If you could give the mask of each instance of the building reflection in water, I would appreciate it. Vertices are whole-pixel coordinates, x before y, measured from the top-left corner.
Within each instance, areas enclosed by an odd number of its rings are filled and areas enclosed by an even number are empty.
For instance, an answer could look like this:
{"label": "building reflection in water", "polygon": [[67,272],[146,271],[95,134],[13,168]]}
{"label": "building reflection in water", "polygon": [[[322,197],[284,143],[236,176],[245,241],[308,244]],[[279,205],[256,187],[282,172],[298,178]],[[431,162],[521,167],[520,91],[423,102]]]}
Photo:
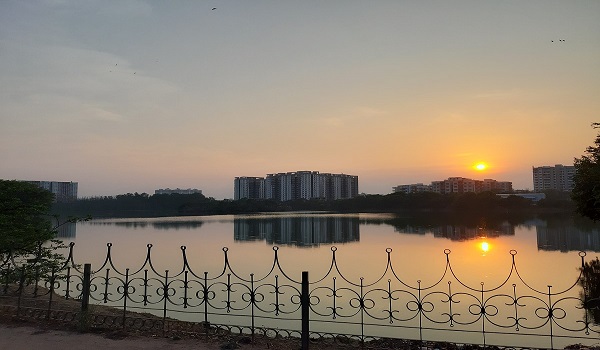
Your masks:
{"label": "building reflection in water", "polygon": [[286,217],[262,219],[240,218],[234,220],[234,240],[239,242],[263,240],[270,244],[279,245],[310,246],[316,246],[323,244],[358,242],[360,237],[359,230],[359,221],[358,217],[335,217],[303,216],[301,217]]}
{"label": "building reflection in water", "polygon": [[594,223],[590,220],[579,218],[554,218],[545,220],[535,220],[535,225],[537,236],[538,250],[567,252],[570,251],[587,251],[600,252],[600,225]]}
{"label": "building reflection in water", "polygon": [[57,227],[56,228],[57,233],[56,238],[68,239],[72,239],[76,237],[76,230],[77,224],[72,222],[66,222]]}
{"label": "building reflection in water", "polygon": [[503,222],[492,226],[487,225],[483,226],[472,226],[453,224],[430,226],[416,226],[408,225],[401,227],[395,225],[395,231],[400,233],[413,234],[423,234],[432,233],[435,238],[445,238],[454,241],[465,241],[485,237],[492,238],[502,236],[515,236],[515,226],[507,222]]}
{"label": "building reflection in water", "polygon": [[507,222],[505,222],[493,227],[485,226],[487,227],[472,227],[452,225],[446,225],[433,228],[434,237],[439,238],[447,238],[454,241],[462,241],[476,239],[482,237],[492,238],[502,236],[515,236],[515,227]]}

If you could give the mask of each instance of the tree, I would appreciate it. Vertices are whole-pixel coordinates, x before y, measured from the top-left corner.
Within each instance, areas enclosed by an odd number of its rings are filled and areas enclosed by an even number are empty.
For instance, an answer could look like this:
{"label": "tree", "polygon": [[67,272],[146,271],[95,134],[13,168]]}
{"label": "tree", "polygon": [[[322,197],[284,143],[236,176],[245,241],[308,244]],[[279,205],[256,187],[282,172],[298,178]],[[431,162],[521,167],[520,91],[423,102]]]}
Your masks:
{"label": "tree", "polygon": [[0,180],[0,268],[5,269],[4,279],[6,284],[9,281],[17,281],[22,278],[36,283],[40,280],[55,276],[64,268],[65,257],[60,253],[61,249],[66,248],[62,241],[53,239],[59,226],[68,222],[75,222],[90,219],[69,218],[61,224],[57,217],[49,214],[53,199],[52,193],[35,185],[20,181],[10,180]]}
{"label": "tree", "polygon": [[53,199],[52,193],[35,185],[20,181],[10,180],[0,180],[0,255],[4,255],[13,252],[18,252],[31,251],[36,248],[37,244],[52,238],[54,234],[50,217],[48,213],[51,207]]}
{"label": "tree", "polygon": [[579,280],[579,284],[583,289],[580,295],[582,299],[583,305],[582,305],[595,324],[600,324],[600,261],[597,256],[596,259],[585,263],[580,269],[582,273],[581,279]]}
{"label": "tree", "polygon": [[[597,134],[594,145],[587,147],[584,155],[580,158],[575,158],[574,162],[575,170],[575,174],[573,178],[574,188],[573,186],[572,197],[576,204],[576,209],[578,213],[595,221],[600,221],[600,134]],[[600,123],[593,123],[592,128],[600,128]]]}

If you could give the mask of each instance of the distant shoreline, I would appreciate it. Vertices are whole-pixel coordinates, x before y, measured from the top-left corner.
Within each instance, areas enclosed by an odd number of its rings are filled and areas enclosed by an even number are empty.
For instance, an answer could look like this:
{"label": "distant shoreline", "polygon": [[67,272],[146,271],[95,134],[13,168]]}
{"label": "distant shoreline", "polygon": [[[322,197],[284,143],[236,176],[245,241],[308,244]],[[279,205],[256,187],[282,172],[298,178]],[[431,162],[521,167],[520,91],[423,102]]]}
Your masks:
{"label": "distant shoreline", "polygon": [[132,194],[107,197],[83,199],[71,202],[55,203],[51,213],[64,217],[121,218],[145,218],[158,217],[228,215],[279,212],[304,212],[361,213],[390,213],[405,216],[436,215],[456,215],[475,214],[488,216],[559,215],[575,215],[575,207],[568,193],[549,193],[546,198],[537,202],[514,196],[502,198],[490,192],[480,193],[446,194],[428,193],[409,194],[397,193],[386,195],[363,195],[350,199],[332,201],[316,200],[301,200],[281,202],[272,200],[255,200],[249,199],[235,200],[218,200],[200,195],[162,195]]}

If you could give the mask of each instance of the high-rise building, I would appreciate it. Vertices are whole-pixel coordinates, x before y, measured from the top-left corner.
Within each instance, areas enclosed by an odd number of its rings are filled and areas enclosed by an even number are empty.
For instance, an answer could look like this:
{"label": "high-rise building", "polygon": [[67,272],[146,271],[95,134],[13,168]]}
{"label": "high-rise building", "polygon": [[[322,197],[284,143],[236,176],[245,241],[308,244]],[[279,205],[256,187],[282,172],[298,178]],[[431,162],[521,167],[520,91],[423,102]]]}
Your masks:
{"label": "high-rise building", "polygon": [[339,174],[320,173],[317,171],[300,171],[296,172],[279,173],[267,174],[266,178],[256,177],[236,177],[234,181],[234,199],[250,198],[253,199],[272,199],[280,201],[285,201],[303,199],[307,200],[312,199],[322,199],[331,200],[352,198],[358,195],[358,176]]}
{"label": "high-rise building", "polygon": [[534,192],[541,192],[547,190],[572,191],[573,187],[573,178],[575,174],[575,166],[566,166],[559,164],[552,166],[532,167]]}
{"label": "high-rise building", "polygon": [[54,194],[54,201],[59,202],[72,201],[77,200],[78,186],[78,182],[68,182],[46,181],[23,181],[28,183],[33,184],[39,187],[47,190]]}
{"label": "high-rise building", "polygon": [[264,198],[265,179],[258,177],[236,177],[234,181],[234,199],[237,200],[244,198],[253,199],[257,199]]}

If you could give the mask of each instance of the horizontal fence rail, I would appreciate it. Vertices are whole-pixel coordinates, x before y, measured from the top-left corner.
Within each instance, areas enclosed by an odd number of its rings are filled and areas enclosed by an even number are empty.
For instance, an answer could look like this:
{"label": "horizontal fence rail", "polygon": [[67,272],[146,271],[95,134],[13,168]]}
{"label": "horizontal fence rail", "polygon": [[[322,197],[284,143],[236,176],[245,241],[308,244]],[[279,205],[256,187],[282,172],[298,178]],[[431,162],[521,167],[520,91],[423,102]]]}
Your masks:
{"label": "horizontal fence rail", "polygon": [[[290,274],[282,265],[278,246],[272,248],[273,258],[263,275],[237,273],[230,261],[228,248],[223,248],[223,262],[221,271],[211,274],[189,263],[185,245],[180,248],[181,264],[176,270],[158,270],[152,262],[152,244],[147,244],[145,260],[138,267],[118,269],[113,262],[112,244],[108,243],[104,261],[100,266],[80,265],[74,260],[74,243],[71,243],[60,266],[47,269],[39,259],[18,260],[12,255],[4,256],[0,266],[0,297],[16,297],[17,317],[35,308],[39,318],[63,317],[67,319],[81,316],[56,316],[61,313],[52,307],[57,298],[79,300],[85,313],[89,305],[106,305],[114,307],[117,313],[93,316],[96,323],[168,331],[176,320],[187,321],[189,330],[224,329],[253,337],[257,335],[296,337],[301,340],[302,348],[307,349],[310,341],[333,339],[366,347],[387,346],[386,339],[410,339],[422,342],[441,340],[487,346],[553,348],[578,343],[598,344],[600,340],[598,285],[600,266],[598,259],[585,262],[585,252],[580,252],[580,275],[566,288],[558,290],[550,285],[542,289],[535,287],[519,272],[516,251],[510,251],[511,264],[504,279],[492,287],[482,283],[472,286],[456,273],[451,262],[451,250],[443,251],[445,262],[433,282],[426,284],[420,280],[410,282],[403,279],[392,260],[392,248],[385,249],[386,261],[376,276],[352,278],[338,266],[337,247],[331,247],[331,258],[322,275],[305,272],[298,276]],[[22,300],[26,297],[46,301],[43,308],[23,307]],[[147,315],[136,321],[131,312],[141,312]]]}

